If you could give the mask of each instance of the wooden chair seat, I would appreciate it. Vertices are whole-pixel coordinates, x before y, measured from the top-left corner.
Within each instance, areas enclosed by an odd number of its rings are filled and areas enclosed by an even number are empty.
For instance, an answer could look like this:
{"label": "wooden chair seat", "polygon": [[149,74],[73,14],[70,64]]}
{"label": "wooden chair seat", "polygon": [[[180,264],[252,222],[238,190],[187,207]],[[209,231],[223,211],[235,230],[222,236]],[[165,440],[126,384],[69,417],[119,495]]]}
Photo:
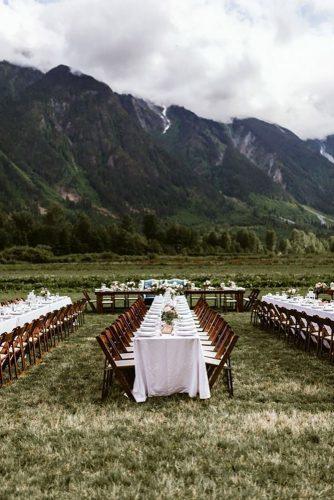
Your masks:
{"label": "wooden chair seat", "polygon": [[121,357],[124,361],[124,359],[130,360],[128,359],[134,359],[134,357],[133,353],[128,352],[126,353],[121,353]]}
{"label": "wooden chair seat", "polygon": [[115,363],[117,367],[122,368],[133,367],[135,366],[135,362],[134,359],[126,360],[128,359],[123,359],[121,360],[116,360]]}
{"label": "wooden chair seat", "polygon": [[10,353],[17,352],[21,351],[20,350],[20,348],[16,347],[13,349],[13,347],[10,347],[9,350]]}
{"label": "wooden chair seat", "polygon": [[202,343],[202,349],[206,352],[213,351],[215,350],[215,346],[211,345],[203,345]]}
{"label": "wooden chair seat", "polygon": [[221,362],[221,360],[214,357],[212,358],[205,355],[204,358],[206,364],[212,365],[219,366]]}
{"label": "wooden chair seat", "polygon": [[[205,352],[204,356],[206,357],[204,358],[216,358],[217,352],[215,351],[209,351]],[[219,358],[218,361],[220,361]]]}

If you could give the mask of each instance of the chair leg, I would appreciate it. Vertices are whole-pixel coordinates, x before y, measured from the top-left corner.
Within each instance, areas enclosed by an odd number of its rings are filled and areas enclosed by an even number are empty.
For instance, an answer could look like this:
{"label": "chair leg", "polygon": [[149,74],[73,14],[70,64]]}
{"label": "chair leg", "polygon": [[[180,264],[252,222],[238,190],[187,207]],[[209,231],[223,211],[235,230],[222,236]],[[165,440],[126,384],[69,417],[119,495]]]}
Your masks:
{"label": "chair leg", "polygon": [[17,380],[18,376],[18,367],[16,355],[14,348],[13,346],[13,353],[14,367],[15,377]]}
{"label": "chair leg", "polygon": [[107,366],[109,365],[105,359],[105,364],[103,373],[102,392],[102,400],[104,400],[108,395],[109,394],[112,383],[113,376],[113,372],[111,368]]}
{"label": "chair leg", "polygon": [[227,365],[225,369],[226,371],[227,386],[229,394],[229,397],[233,397],[234,392],[233,391],[233,382],[232,367],[230,358],[228,358],[227,363]]}

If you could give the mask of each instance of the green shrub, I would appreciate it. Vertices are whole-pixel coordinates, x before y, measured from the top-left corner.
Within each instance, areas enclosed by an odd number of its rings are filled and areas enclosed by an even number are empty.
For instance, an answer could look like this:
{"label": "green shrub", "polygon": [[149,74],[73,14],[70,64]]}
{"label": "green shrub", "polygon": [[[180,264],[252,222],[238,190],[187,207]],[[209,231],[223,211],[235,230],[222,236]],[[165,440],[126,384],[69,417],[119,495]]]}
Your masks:
{"label": "green shrub", "polygon": [[27,246],[15,246],[2,251],[0,254],[0,261],[3,263],[30,262],[33,263],[48,263],[54,261],[54,255],[50,249],[46,247],[37,247],[35,248]]}

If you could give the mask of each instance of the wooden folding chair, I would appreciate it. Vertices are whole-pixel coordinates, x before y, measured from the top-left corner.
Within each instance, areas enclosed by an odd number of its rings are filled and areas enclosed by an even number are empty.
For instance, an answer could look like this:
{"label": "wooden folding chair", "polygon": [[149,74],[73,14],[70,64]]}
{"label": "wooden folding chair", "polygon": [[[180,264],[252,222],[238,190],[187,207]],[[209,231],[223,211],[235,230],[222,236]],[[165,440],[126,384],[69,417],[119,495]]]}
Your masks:
{"label": "wooden folding chair", "polygon": [[126,394],[131,401],[135,401],[131,388],[131,379],[133,379],[134,364],[134,360],[123,360],[121,359],[115,360],[106,335],[103,333],[96,337],[96,338],[105,356],[102,390],[102,399],[104,399],[109,393],[113,377],[119,382]]}
{"label": "wooden folding chair", "polygon": [[92,300],[89,295],[87,290],[83,290],[83,294],[85,299],[89,305],[92,311],[92,312],[97,313],[96,302],[96,300]]}
{"label": "wooden folding chair", "polygon": [[[4,372],[6,367],[9,367],[9,344],[7,340],[7,333],[3,333],[0,337],[0,386],[2,386],[3,385],[5,381],[5,377]],[[11,367],[9,368],[10,372],[10,376],[11,374]]]}
{"label": "wooden folding chair", "polygon": [[[7,344],[8,362],[9,377],[12,381],[13,375],[17,378],[19,373],[18,360],[20,355],[21,349],[17,345],[15,328],[12,332],[3,334],[3,340],[4,344]],[[14,366],[14,374],[12,370]]]}
{"label": "wooden folding chair", "polygon": [[256,288],[252,289],[249,295],[249,296],[244,298],[244,311],[250,311],[258,298],[259,294],[260,294],[260,290]]}
{"label": "wooden folding chair", "polygon": [[230,328],[228,333],[225,337],[224,341],[217,352],[214,357],[210,357],[206,353],[204,358],[207,366],[208,375],[210,388],[212,388],[219,376],[223,369],[226,374],[226,379],[229,396],[232,397],[233,395],[233,381],[231,359],[230,360],[231,353],[239,337],[234,333],[232,329]]}

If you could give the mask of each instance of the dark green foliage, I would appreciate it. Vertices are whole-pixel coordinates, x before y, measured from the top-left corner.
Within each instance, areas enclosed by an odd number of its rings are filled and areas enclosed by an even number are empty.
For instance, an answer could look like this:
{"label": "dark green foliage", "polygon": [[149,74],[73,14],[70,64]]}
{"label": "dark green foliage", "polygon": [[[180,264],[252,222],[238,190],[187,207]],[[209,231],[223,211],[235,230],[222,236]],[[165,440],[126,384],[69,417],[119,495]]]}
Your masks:
{"label": "dark green foliage", "polygon": [[268,251],[273,252],[274,252],[276,248],[277,236],[276,232],[272,229],[268,229],[266,232],[265,239],[265,244]]}
{"label": "dark green foliage", "polygon": [[334,236],[331,236],[329,242],[329,248],[331,252],[334,252]]}
{"label": "dark green foliage", "polygon": [[20,246],[18,247],[14,247],[8,248],[1,253],[1,261],[9,263],[14,262],[22,262],[41,263],[45,263],[52,262],[54,257],[53,253],[47,248],[38,247],[34,248],[27,246]]}

